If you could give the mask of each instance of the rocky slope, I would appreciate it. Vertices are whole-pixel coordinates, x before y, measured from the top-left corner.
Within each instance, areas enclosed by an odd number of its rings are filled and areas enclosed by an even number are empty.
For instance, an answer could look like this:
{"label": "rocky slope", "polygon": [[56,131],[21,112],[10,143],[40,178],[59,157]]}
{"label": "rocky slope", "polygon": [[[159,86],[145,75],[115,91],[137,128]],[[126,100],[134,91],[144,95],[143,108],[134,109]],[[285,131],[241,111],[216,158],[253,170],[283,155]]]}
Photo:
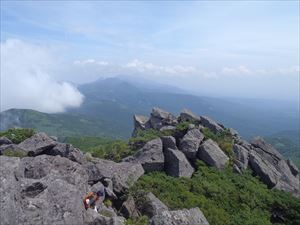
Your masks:
{"label": "rocky slope", "polygon": [[[133,155],[123,159],[120,163],[91,157],[69,144],[60,143],[53,137],[49,137],[43,133],[38,133],[17,145],[6,138],[0,138],[0,154],[1,182],[0,189],[1,199],[0,210],[1,224],[99,224],[110,225],[125,224],[125,218],[145,215],[149,216],[151,225],[203,225],[208,225],[207,221],[199,208],[185,209],[172,211],[151,193],[146,194],[143,202],[137,202],[125,192],[145,173],[156,171],[165,171],[168,175],[176,177],[191,177],[195,171],[194,162],[200,159],[208,165],[221,170],[227,167],[232,167],[238,173],[242,173],[248,169],[252,170],[254,175],[258,175],[269,188],[274,188],[288,192],[299,198],[300,190],[299,171],[290,160],[286,160],[270,145],[260,138],[256,138],[250,143],[242,139],[234,129],[229,129],[207,117],[194,115],[191,111],[185,110],[177,117],[158,108],[153,108],[150,118],[143,116],[134,116],[135,129],[133,136],[140,130],[152,129],[162,131],[169,131],[176,130],[176,126],[182,122],[189,123],[188,129],[177,132],[170,132],[170,136],[164,136],[151,140],[145,144]],[[85,210],[82,200],[88,191],[92,190],[102,185],[106,185],[108,198],[113,202],[112,206],[103,206],[99,214],[91,210]],[[226,131],[230,133],[233,141],[232,155],[223,151],[220,145],[212,140],[205,137],[204,132],[207,128],[217,134]],[[9,151],[23,157],[7,157]]]}

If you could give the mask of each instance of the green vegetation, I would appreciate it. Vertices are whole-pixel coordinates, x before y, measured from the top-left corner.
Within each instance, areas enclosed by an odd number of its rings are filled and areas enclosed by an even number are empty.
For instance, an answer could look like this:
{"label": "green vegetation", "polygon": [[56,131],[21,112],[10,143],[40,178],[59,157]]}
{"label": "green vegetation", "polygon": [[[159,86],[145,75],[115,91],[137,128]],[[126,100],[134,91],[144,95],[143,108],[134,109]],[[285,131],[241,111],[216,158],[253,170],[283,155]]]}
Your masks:
{"label": "green vegetation", "polygon": [[0,137],[4,136],[11,140],[13,143],[17,144],[21,143],[21,142],[35,134],[35,131],[33,129],[27,128],[12,128],[0,133]]}
{"label": "green vegetation", "polygon": [[126,223],[124,224],[129,225],[147,225],[149,224],[149,220],[147,216],[142,216],[134,219],[130,218],[126,221]]}
{"label": "green vegetation", "polygon": [[18,157],[22,158],[27,156],[27,153],[23,151],[19,150],[7,149],[3,152],[3,155],[11,157]]}
{"label": "green vegetation", "polygon": [[214,140],[225,153],[228,156],[232,159],[233,157],[233,149],[232,151],[233,145],[233,139],[228,129],[225,130],[216,134],[212,132],[209,128],[204,128],[203,127],[202,132],[207,139],[210,139]]}
{"label": "green vegetation", "polygon": [[113,140],[105,138],[95,137],[69,137],[64,140],[64,141],[71,144],[80,149],[84,152],[89,153],[94,157],[96,157],[111,160],[118,162],[123,158],[124,158],[135,153],[131,150],[126,142],[122,140]]}
{"label": "green vegetation", "polygon": [[[269,225],[274,224],[295,225],[300,224],[300,200],[295,198],[287,193],[275,190],[270,190],[257,178],[252,176],[249,172],[242,175],[238,175],[234,173],[229,169],[221,171],[208,167],[202,162],[198,160],[197,164],[198,170],[191,179],[185,178],[175,178],[159,172],[147,174],[140,178],[138,182],[131,188],[130,193],[135,196],[142,191],[151,191],[171,209],[177,209],[199,207],[203,212],[211,225]],[[275,217],[278,213],[282,217]]]}

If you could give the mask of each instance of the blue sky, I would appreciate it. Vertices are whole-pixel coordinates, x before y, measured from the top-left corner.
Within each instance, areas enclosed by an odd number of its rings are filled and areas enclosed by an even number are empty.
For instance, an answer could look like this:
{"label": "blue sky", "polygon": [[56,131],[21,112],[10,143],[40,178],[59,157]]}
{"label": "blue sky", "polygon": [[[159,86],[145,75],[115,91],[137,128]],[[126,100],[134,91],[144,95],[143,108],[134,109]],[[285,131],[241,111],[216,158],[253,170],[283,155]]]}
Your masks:
{"label": "blue sky", "polygon": [[[122,74],[138,76],[178,86],[205,95],[274,98],[297,99],[299,91],[299,1],[197,1],[151,2],[67,1],[61,2],[55,1],[1,1],[1,42],[3,47],[13,39],[15,48],[11,47],[9,51],[18,51],[17,48],[30,46],[28,55],[34,55],[36,51],[44,51],[51,59],[51,71],[45,71],[53,81],[68,81],[74,83],[82,83],[91,81],[101,77],[113,76]],[[38,68],[46,69],[39,64]],[[252,94],[248,89],[255,90]]]}

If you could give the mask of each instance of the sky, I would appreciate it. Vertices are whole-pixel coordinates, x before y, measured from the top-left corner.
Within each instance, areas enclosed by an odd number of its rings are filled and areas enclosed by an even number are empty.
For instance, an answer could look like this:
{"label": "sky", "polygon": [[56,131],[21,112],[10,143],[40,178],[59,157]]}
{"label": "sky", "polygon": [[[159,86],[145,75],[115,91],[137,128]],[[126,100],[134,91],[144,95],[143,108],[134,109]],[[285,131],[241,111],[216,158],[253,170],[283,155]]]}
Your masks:
{"label": "sky", "polygon": [[75,86],[102,78],[117,76],[129,76],[176,86],[195,94],[218,97],[279,99],[287,101],[299,101],[299,1],[164,1],[139,1],[113,1],[1,1],[1,111],[11,108],[30,108],[45,112],[62,112],[69,107],[78,107],[84,101],[84,97]]}

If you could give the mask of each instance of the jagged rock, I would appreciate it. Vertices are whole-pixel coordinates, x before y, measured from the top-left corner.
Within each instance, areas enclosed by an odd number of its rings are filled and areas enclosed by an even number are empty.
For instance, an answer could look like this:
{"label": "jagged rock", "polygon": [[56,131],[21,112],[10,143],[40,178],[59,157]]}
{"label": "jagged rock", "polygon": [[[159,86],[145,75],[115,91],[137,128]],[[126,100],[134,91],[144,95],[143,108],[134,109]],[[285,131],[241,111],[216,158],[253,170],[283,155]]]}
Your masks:
{"label": "jagged rock", "polygon": [[151,127],[158,130],[162,127],[165,126],[175,126],[178,122],[176,117],[170,113],[163,110],[159,108],[155,107],[154,107],[151,114],[150,121]]}
{"label": "jagged rock", "polygon": [[46,150],[52,149],[57,143],[54,141],[44,133],[38,133],[25,140],[18,145],[21,149],[23,149],[28,152],[28,156],[36,156],[38,155],[42,152]]}
{"label": "jagged rock", "polygon": [[274,188],[292,193],[295,197],[300,197],[300,183],[299,176],[294,174],[288,164],[284,159],[279,152],[261,138],[256,138],[251,142],[252,148],[250,155],[250,164],[251,168],[254,172],[256,174],[260,177],[263,182],[267,184],[269,188]]}
{"label": "jagged rock", "polygon": [[249,161],[252,169],[262,180],[263,182],[267,184],[269,188],[271,188],[275,186],[277,184],[278,180],[277,178],[281,175],[276,171],[276,169],[273,165],[268,163],[262,159],[261,159],[259,155],[251,151]]}
{"label": "jagged rock", "polygon": [[163,146],[163,150],[165,150],[169,148],[173,149],[177,149],[176,140],[173,136],[165,136],[161,137],[161,138]]}
{"label": "jagged rock", "polygon": [[194,168],[191,166],[189,162],[185,156],[182,152],[178,150],[174,150],[170,148],[169,148],[165,150],[165,170],[168,175],[175,177],[186,177],[190,178],[194,172]]}
{"label": "jagged rock", "polygon": [[299,170],[297,166],[289,159],[288,158],[287,163],[293,175],[296,176],[299,174]]}
{"label": "jagged rock", "polygon": [[125,202],[124,201],[120,210],[121,214],[126,218],[136,218],[140,216],[140,213],[137,208],[135,204],[135,202],[132,196],[129,196],[127,200]]}
{"label": "jagged rock", "polygon": [[0,137],[0,145],[8,145],[13,143],[11,140],[6,137],[2,136],[4,137]]}
{"label": "jagged rock", "polygon": [[1,171],[0,178],[1,186],[0,190],[1,198],[0,210],[1,224],[22,224],[26,225],[33,224],[84,224],[83,217],[85,210],[81,200],[88,190],[87,185],[87,175],[85,171],[80,165],[60,156],[51,156],[43,155],[32,158],[26,157],[22,159],[11,157],[0,156],[0,165]]}
{"label": "jagged rock", "polygon": [[180,142],[179,147],[180,150],[185,154],[187,158],[191,160],[195,160],[198,149],[201,142],[204,138],[204,135],[197,129],[191,129],[193,130],[189,130],[184,136]]}
{"label": "jagged rock", "polygon": [[149,118],[141,115],[135,115],[133,116],[134,122],[134,130],[133,135],[134,137],[138,129],[139,130],[145,130],[150,128],[150,122]]}
{"label": "jagged rock", "polygon": [[44,154],[51,155],[56,156],[54,155],[59,155],[63,157],[65,157],[75,162],[81,163],[81,164],[85,162],[85,158],[82,152],[79,150],[75,148],[70,144],[60,143],[56,143],[56,145],[52,148],[50,148],[40,152],[39,154]]}
{"label": "jagged rock", "polygon": [[200,117],[194,114],[194,113],[187,109],[182,109],[184,110],[180,113],[179,120],[181,122],[189,122],[199,124],[200,122]]}
{"label": "jagged rock", "polygon": [[215,142],[210,139],[209,139],[205,141],[204,142],[200,147],[197,155],[199,159],[203,160],[204,162],[210,166],[215,167],[219,169],[223,169],[226,167],[225,166],[229,160],[228,156],[223,152]]}
{"label": "jagged rock", "polygon": [[193,208],[191,209],[187,209],[172,211],[163,211],[162,213],[155,216],[151,219],[151,225],[209,225],[209,224],[202,212],[201,212],[199,208]]}
{"label": "jagged rock", "polygon": [[224,131],[224,127],[220,124],[219,124],[210,118],[205,116],[200,116],[200,122],[203,126],[208,128],[214,132],[215,133],[221,132]]}
{"label": "jagged rock", "polygon": [[229,128],[229,131],[232,136],[237,137],[239,136],[239,134],[235,129],[231,128]]}
{"label": "jagged rock", "polygon": [[151,192],[150,192],[145,196],[145,200],[140,207],[141,209],[142,214],[147,216],[150,218],[151,218],[156,215],[161,214],[163,211],[168,210],[168,207],[163,203]]}
{"label": "jagged rock", "polygon": [[239,169],[244,170],[248,168],[248,164],[249,152],[247,149],[240,145],[236,144],[233,145],[233,150],[235,157],[236,160],[235,163],[238,167]]}
{"label": "jagged rock", "polygon": [[107,178],[112,180],[113,186],[113,191],[120,193],[124,191],[130,187],[138,178],[144,174],[144,170],[141,164],[137,163],[127,162],[117,163],[107,160],[97,159],[93,159],[92,161],[83,165],[88,173],[89,177],[89,183],[96,183],[99,181],[103,181]]}
{"label": "jagged rock", "polygon": [[136,152],[133,156],[125,158],[123,161],[128,162],[133,162],[142,164],[143,168],[144,168],[145,172],[160,171],[164,169],[164,161],[163,147],[162,142],[160,138],[156,138],[156,139],[150,141],[145,144],[143,148]]}

